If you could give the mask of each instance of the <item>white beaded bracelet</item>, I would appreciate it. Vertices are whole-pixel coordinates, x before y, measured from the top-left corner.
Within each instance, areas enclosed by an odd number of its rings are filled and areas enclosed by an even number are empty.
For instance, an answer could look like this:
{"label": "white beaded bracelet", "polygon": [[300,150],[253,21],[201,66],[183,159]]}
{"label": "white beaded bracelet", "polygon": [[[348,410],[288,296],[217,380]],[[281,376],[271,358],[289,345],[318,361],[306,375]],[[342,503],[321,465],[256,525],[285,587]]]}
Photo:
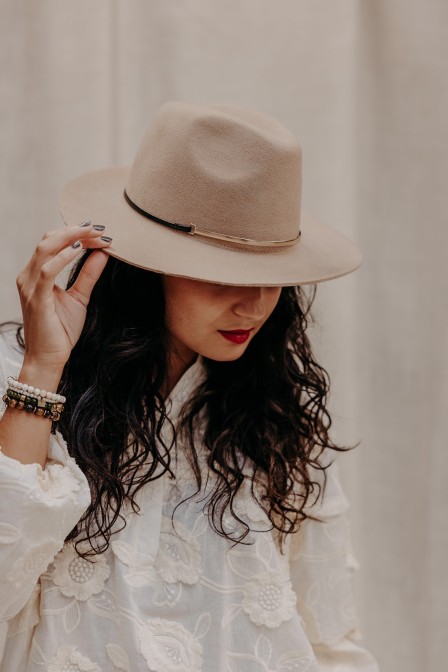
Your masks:
{"label": "white beaded bracelet", "polygon": [[66,397],[62,395],[37,388],[33,386],[20,382],[16,379],[11,376],[10,375],[7,379],[8,387],[16,391],[20,392],[25,393],[30,396],[39,399],[43,399],[55,403],[66,403]]}

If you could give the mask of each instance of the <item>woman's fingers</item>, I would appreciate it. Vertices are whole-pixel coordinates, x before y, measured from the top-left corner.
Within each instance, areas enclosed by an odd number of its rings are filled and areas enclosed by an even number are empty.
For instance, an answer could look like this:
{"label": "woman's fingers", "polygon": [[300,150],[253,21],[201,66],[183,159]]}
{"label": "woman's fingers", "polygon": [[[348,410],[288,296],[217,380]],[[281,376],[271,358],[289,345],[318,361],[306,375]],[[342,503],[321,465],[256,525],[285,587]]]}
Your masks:
{"label": "woman's fingers", "polygon": [[78,240],[82,242],[86,239],[91,239],[100,238],[104,233],[105,227],[93,224],[89,221],[79,225],[67,227],[45,232],[41,240],[38,244],[30,261],[30,270],[31,272],[42,265],[47,259],[52,258],[58,253]]}
{"label": "woman's fingers", "polygon": [[26,267],[22,271],[24,281],[25,291],[31,291],[40,277],[42,265],[56,256],[55,255],[79,240],[82,245],[84,240],[100,238],[104,231],[93,228],[91,222],[86,222],[87,226],[83,224],[47,232],[43,235]]}
{"label": "woman's fingers", "polygon": [[110,245],[109,237],[104,236],[104,226],[94,225],[89,221],[78,225],[46,232],[37,246],[31,259],[18,278],[19,291],[26,301],[32,295],[41,298],[50,295],[53,290],[56,277],[65,267],[68,263],[72,261],[83,248],[93,248],[97,247],[104,248]]}
{"label": "woman's fingers", "polygon": [[[63,271],[67,264],[74,260],[82,249],[81,245],[74,247],[71,245],[62,250],[52,258],[50,258],[42,264],[39,270],[38,276],[35,280],[33,295],[36,299],[41,300],[51,295],[53,291],[54,286],[57,275]],[[83,241],[83,247],[100,247],[107,248],[111,243],[100,238],[91,240],[89,239]]]}
{"label": "woman's fingers", "polygon": [[[35,362],[48,363],[48,356],[51,352],[51,366],[63,366],[68,359],[73,346],[77,341],[84,325],[86,316],[85,309],[93,286],[108,258],[101,250],[110,246],[111,239],[104,236],[104,230],[94,229],[90,223],[86,226],[80,226],[49,232],[42,238],[29,262],[17,278],[17,285],[21,302],[25,329],[25,337],[28,344],[28,357]],[[85,248],[97,248],[85,263],[86,269],[80,282],[70,294],[54,284],[57,276]]]}
{"label": "woman's fingers", "polygon": [[86,307],[87,307],[94,286],[105,266],[109,256],[104,252],[96,249],[89,257],[84,264],[76,280],[66,293],[79,301]]}

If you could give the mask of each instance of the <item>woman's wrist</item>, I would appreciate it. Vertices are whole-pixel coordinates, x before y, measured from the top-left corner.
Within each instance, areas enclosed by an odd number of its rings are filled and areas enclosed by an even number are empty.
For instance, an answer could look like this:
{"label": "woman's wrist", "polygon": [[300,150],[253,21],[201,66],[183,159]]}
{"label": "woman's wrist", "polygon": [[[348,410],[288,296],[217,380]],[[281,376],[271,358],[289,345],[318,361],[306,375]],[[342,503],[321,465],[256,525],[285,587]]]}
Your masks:
{"label": "woman's wrist", "polygon": [[24,361],[23,365],[17,380],[22,383],[25,383],[39,389],[44,389],[50,392],[56,392],[63,373],[63,368],[55,369],[49,369],[40,365]]}

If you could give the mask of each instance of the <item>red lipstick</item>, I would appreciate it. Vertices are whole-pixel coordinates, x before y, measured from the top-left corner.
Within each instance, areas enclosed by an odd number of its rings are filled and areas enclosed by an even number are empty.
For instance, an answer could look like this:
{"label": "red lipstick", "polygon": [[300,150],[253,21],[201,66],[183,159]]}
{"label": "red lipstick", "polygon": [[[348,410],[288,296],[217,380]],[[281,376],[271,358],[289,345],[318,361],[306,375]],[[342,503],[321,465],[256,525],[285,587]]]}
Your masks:
{"label": "red lipstick", "polygon": [[247,330],[237,330],[227,331],[219,330],[223,337],[233,342],[240,344],[245,342],[249,337],[250,333],[254,328]]}

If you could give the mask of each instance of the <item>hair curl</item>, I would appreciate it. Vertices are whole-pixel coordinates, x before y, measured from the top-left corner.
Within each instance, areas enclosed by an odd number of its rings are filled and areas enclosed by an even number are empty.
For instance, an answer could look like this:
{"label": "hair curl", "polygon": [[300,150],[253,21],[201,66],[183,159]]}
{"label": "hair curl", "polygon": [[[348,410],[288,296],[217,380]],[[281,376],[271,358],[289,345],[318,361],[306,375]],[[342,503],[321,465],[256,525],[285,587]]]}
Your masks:
{"label": "hair curl", "polygon": [[[327,465],[320,464],[319,459],[325,448],[347,452],[355,447],[341,447],[330,441],[329,432],[332,422],[326,404],[330,383],[327,371],[315,361],[306,329],[313,320],[310,311],[316,292],[315,284],[308,300],[301,286],[283,287],[276,307],[240,358],[225,363],[203,357],[207,376],[181,410],[178,432],[186,439],[187,453],[197,484],[195,495],[201,492],[203,483],[195,445],[195,433],[199,417],[203,423],[201,432],[209,469],[215,476],[213,489],[203,502],[214,530],[235,543],[251,543],[244,540],[250,531],[249,525],[239,517],[232,504],[250,466],[251,494],[278,533],[281,547],[287,534],[294,532],[306,518],[321,520],[303,511],[310,496],[318,488],[315,504],[325,491]],[[171,466],[173,444],[166,445],[161,430],[165,421],[171,423],[160,391],[168,370],[165,302],[161,275],[110,257],[93,289],[83,330],[64,369],[57,391],[68,398],[58,428],[67,443],[69,453],[87,477],[92,496],[90,506],[64,541],[76,540],[75,547],[78,554],[86,559],[108,549],[112,528],[118,517],[127,522],[120,512],[125,500],[129,501],[134,513],[139,508],[134,498],[139,489],[167,472],[174,480],[175,474]],[[74,283],[91,251],[87,250],[71,270],[67,288]],[[237,531],[232,534],[224,529],[224,514],[227,510],[237,522]],[[310,466],[323,471],[324,486],[310,478]],[[82,552],[76,547],[87,539],[92,549]],[[24,348],[20,326],[17,332],[18,344]],[[104,544],[95,548],[92,541],[104,538]],[[144,463],[144,476],[136,477]]]}

